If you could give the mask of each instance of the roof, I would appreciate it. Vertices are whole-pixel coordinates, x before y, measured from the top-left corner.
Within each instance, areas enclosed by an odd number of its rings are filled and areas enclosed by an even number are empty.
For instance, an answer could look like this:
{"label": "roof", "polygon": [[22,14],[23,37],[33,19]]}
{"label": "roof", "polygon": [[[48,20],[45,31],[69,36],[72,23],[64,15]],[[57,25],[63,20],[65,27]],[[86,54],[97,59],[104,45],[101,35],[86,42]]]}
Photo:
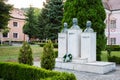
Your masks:
{"label": "roof", "polygon": [[24,11],[21,10],[17,8],[14,8],[11,12],[11,14],[10,14],[12,18],[21,19],[25,19]]}
{"label": "roof", "polygon": [[109,10],[111,11],[115,11],[120,10],[120,0],[102,0],[103,2],[104,7]]}

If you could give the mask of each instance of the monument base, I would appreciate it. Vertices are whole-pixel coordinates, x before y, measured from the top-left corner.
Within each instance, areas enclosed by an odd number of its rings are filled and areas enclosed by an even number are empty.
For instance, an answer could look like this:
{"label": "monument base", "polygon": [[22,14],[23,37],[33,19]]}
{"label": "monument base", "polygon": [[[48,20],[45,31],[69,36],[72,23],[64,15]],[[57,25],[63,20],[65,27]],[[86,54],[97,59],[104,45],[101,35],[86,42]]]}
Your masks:
{"label": "monument base", "polygon": [[109,72],[115,70],[116,66],[116,64],[112,62],[99,62],[97,61],[89,63],[82,63],[70,62],[66,62],[66,63],[62,61],[56,61],[55,67],[60,68],[66,69],[70,69],[78,71],[91,72],[93,73],[104,74]]}

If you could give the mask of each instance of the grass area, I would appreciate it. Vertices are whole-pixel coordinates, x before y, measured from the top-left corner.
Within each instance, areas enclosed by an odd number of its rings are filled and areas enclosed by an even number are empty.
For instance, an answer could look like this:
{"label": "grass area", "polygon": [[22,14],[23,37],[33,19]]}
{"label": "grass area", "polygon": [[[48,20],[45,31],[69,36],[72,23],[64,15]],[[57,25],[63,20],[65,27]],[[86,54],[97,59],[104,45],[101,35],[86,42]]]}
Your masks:
{"label": "grass area", "polygon": [[[1,62],[5,61],[9,62],[7,61],[17,62],[18,57],[20,48],[22,47],[20,46],[0,46],[0,60]],[[39,60],[40,58],[40,53],[42,53],[43,49],[43,48],[36,45],[32,46],[31,46],[33,53],[34,60]]]}
{"label": "grass area", "polygon": [[[107,56],[108,56],[107,51],[102,51],[102,53],[101,57],[102,61],[108,61]],[[111,56],[115,56],[120,57],[120,51],[112,51],[111,54]]]}
{"label": "grass area", "polygon": [[[11,61],[9,62],[13,61],[11,62],[17,62],[18,57],[20,48],[22,47],[20,46],[0,46],[0,62],[3,62],[8,61],[6,62]],[[42,53],[43,49],[43,48],[37,45],[31,45],[31,46],[33,53],[34,60],[40,60],[40,54]],[[107,56],[108,56],[107,51],[102,51],[102,56],[101,54],[102,61],[108,61]],[[120,57],[120,51],[112,51],[111,54],[113,56],[115,56]],[[57,50],[56,48],[55,50]]]}

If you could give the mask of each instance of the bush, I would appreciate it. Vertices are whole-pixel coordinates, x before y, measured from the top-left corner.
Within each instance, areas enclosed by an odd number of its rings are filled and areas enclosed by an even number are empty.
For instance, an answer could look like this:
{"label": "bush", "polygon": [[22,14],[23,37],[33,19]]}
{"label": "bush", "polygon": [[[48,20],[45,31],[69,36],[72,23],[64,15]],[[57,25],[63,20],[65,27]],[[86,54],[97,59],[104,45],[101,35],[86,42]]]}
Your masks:
{"label": "bush", "polygon": [[120,64],[120,57],[112,56],[108,56],[108,61],[111,62],[115,62],[116,64]]}
{"label": "bush", "polygon": [[106,48],[106,50],[111,49],[111,51],[120,51],[120,45],[107,45]]}
{"label": "bush", "polygon": [[43,49],[43,51],[41,59],[41,67],[46,69],[51,70],[54,68],[55,64],[55,54],[53,44],[50,39],[48,42],[49,43],[46,43]]}
{"label": "bush", "polygon": [[54,48],[58,48],[58,43],[55,43],[53,44]]}
{"label": "bush", "polygon": [[38,45],[41,47],[42,47],[46,44],[44,43],[39,43]]}
{"label": "bush", "polygon": [[58,56],[58,51],[55,51],[55,55],[54,53],[56,59]]}
{"label": "bush", "polygon": [[33,65],[33,59],[32,54],[32,50],[30,46],[27,42],[24,42],[22,48],[21,46],[20,53],[18,59],[19,63],[28,64],[29,65]]}
{"label": "bush", "polygon": [[[58,43],[53,43],[54,48],[58,48]],[[42,47],[46,44],[44,43],[39,43],[38,45],[41,47]]]}
{"label": "bush", "polygon": [[76,80],[75,76],[73,75],[75,74],[64,73],[55,71],[51,71],[36,67],[23,64],[13,63],[0,63],[0,77],[4,79],[5,80]]}

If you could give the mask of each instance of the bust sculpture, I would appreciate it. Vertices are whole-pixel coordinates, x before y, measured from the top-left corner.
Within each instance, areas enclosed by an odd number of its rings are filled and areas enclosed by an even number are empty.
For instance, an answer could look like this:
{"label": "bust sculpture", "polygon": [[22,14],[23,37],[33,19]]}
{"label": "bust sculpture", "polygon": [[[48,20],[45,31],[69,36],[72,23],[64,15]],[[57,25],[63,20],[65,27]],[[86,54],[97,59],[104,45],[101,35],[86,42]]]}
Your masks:
{"label": "bust sculpture", "polygon": [[73,18],[73,27],[72,25],[71,29],[80,29],[79,25],[78,27],[78,22],[77,18]]}
{"label": "bust sculpture", "polygon": [[84,32],[94,32],[94,31],[91,27],[92,24],[91,21],[87,21],[86,26],[86,30],[85,28]]}
{"label": "bust sculpture", "polygon": [[65,21],[64,25],[64,29],[63,27],[62,33],[67,33],[67,29],[68,25]]}

